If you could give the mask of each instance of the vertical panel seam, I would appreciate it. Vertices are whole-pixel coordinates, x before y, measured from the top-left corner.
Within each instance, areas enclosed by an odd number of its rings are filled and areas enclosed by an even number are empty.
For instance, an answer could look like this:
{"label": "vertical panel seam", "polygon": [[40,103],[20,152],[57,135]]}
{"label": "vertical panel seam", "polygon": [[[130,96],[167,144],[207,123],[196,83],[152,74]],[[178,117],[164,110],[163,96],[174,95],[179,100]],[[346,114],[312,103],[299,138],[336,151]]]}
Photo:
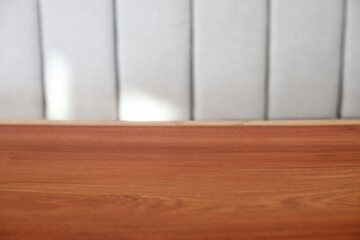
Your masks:
{"label": "vertical panel seam", "polygon": [[45,76],[45,72],[44,68],[45,60],[43,45],[43,28],[41,11],[41,7],[40,0],[36,0],[37,22],[38,20],[37,26],[38,24],[38,43],[39,47],[40,63],[40,74],[41,82],[42,102],[42,117],[43,119],[47,119],[47,104],[46,97]]}
{"label": "vertical panel seam", "polygon": [[271,10],[272,0],[267,0],[266,13],[266,27],[265,52],[266,50],[265,57],[265,74],[264,95],[264,119],[267,120],[269,119],[269,109],[270,103],[269,105],[270,97],[269,99],[270,92],[269,94],[270,72],[270,51],[271,45],[270,47],[271,39]]}
{"label": "vertical panel seam", "polygon": [[194,0],[188,0],[190,1],[189,6],[190,10],[189,17],[189,64],[189,74],[190,80],[189,78],[190,84],[189,83],[190,90],[190,107],[190,120],[195,120],[195,101],[194,103],[195,98],[194,93],[195,95],[194,84],[194,34]]}
{"label": "vertical panel seam", "polygon": [[116,95],[115,93],[116,101],[116,120],[120,120],[120,93],[120,71],[119,60],[118,53],[119,55],[118,48],[118,39],[119,41],[117,26],[117,19],[118,21],[117,14],[117,0],[113,0],[113,5],[112,3],[113,11],[113,30],[114,38],[113,36],[114,42],[114,50],[115,78],[115,87]]}
{"label": "vertical panel seam", "polygon": [[343,0],[343,6],[342,17],[341,30],[340,51],[339,71],[338,90],[338,95],[336,111],[336,116],[337,118],[341,118],[341,112],[343,99],[343,95],[344,75],[345,60],[346,42],[347,22],[347,18],[348,0]]}

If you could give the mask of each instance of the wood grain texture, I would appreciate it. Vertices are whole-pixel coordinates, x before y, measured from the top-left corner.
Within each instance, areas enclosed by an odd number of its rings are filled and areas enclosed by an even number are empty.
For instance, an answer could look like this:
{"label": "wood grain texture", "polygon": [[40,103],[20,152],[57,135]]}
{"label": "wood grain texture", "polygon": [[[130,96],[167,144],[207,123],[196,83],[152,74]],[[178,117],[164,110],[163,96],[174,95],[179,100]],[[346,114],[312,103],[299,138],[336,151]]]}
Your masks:
{"label": "wood grain texture", "polygon": [[360,239],[360,125],[288,126],[105,126],[20,125],[0,124],[0,239],[230,239]]}

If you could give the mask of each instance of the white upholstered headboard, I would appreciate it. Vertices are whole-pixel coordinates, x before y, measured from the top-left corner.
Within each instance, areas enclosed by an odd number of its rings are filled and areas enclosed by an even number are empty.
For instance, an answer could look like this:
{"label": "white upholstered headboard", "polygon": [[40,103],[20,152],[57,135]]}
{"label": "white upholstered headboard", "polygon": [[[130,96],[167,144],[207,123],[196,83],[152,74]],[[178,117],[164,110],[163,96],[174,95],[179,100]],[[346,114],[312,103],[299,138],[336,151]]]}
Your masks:
{"label": "white upholstered headboard", "polygon": [[112,120],[228,120],[360,118],[360,0],[38,0],[0,0],[0,119]]}

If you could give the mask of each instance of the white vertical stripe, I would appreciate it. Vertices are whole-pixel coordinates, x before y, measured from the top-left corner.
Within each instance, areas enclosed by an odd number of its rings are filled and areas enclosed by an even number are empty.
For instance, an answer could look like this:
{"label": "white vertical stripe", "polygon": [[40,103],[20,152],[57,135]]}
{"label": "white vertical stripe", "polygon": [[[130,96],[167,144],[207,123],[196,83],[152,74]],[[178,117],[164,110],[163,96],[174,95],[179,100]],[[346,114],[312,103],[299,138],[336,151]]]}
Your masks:
{"label": "white vertical stripe", "polygon": [[120,76],[120,89],[119,116],[121,120],[188,120],[190,116],[190,75],[189,71],[190,47],[190,0],[118,0],[117,5],[119,62]]}
{"label": "white vertical stripe", "polygon": [[343,0],[272,0],[271,48],[270,75],[270,99],[269,118],[271,119],[335,118],[338,98],[342,20],[343,6]]}
{"label": "white vertical stripe", "polygon": [[194,70],[195,76],[195,119],[200,120],[264,119],[264,115],[266,39],[267,0],[195,0],[194,14],[195,44],[194,48],[195,54],[195,66]]}
{"label": "white vertical stripe", "polygon": [[360,0],[348,0],[347,15],[347,21],[345,49],[344,73],[343,92],[342,113],[342,117],[347,118],[360,118]]}
{"label": "white vertical stripe", "polygon": [[47,119],[72,120],[116,120],[116,94],[114,33],[113,4],[111,0],[41,0],[45,70],[45,79],[47,106]]}
{"label": "white vertical stripe", "polygon": [[39,40],[39,33],[36,0],[8,0],[4,1],[0,1],[0,119],[41,119],[43,116],[43,102],[41,76]]}

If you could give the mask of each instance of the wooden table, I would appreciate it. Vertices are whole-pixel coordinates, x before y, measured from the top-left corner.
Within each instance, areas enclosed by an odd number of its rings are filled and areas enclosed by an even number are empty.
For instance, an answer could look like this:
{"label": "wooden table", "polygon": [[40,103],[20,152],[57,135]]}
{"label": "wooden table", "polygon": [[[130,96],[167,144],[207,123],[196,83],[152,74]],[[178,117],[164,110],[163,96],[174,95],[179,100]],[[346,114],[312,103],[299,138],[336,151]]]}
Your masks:
{"label": "wooden table", "polygon": [[190,122],[156,123],[76,122],[48,122],[44,121],[22,122],[0,122],[0,239],[231,239],[360,239],[360,121],[249,122]]}

